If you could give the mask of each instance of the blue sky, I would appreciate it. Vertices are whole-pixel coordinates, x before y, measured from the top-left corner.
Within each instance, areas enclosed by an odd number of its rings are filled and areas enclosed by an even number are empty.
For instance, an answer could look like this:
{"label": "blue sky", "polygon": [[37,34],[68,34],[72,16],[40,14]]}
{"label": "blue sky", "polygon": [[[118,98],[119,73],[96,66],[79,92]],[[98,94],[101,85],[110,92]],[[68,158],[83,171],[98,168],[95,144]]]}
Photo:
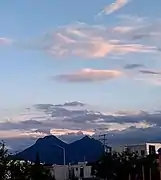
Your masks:
{"label": "blue sky", "polygon": [[[135,138],[135,142],[141,141],[160,140],[161,128],[160,120],[161,118],[161,59],[161,13],[160,9],[161,5],[161,0],[82,0],[78,1],[72,0],[47,0],[43,1],[35,0],[26,0],[28,1],[16,0],[12,1],[6,0],[1,0],[0,5],[0,122],[0,137],[9,143],[8,145],[12,148],[22,149],[32,144],[35,138],[41,137],[51,134],[56,135],[60,135],[63,140],[71,141],[85,134],[92,135],[96,135],[103,132],[109,132],[109,139],[112,143],[117,142],[131,143]],[[86,103],[81,106],[79,102]],[[71,101],[66,104],[63,103],[67,101]],[[60,104],[56,106],[50,104]]]}
{"label": "blue sky", "polygon": [[[65,28],[65,26],[71,27],[79,21],[84,23],[89,26],[96,25],[111,27],[124,26],[124,21],[128,21],[125,26],[132,26],[133,23],[127,20],[127,16],[132,17],[135,19],[145,17],[150,18],[146,21],[152,22],[161,16],[159,8],[161,4],[160,0],[151,1],[141,0],[131,0],[126,5],[110,14],[103,14],[95,19],[95,16],[105,7],[116,1],[111,0],[87,1],[77,1],[71,0],[65,3],[65,0],[54,0],[56,1],[47,0],[41,2],[37,0],[33,1],[29,0],[24,2],[19,0],[14,1],[4,0],[0,2],[0,20],[1,24],[0,31],[0,38],[13,39],[19,45],[0,45],[0,60],[1,64],[0,69],[1,74],[0,79],[1,84],[0,95],[0,108],[9,108],[25,106],[38,103],[61,103],[68,100],[77,100],[100,106],[105,106],[109,110],[130,109],[148,109],[148,110],[160,108],[160,104],[159,100],[160,94],[160,86],[154,83],[141,81],[135,80],[128,77],[114,78],[98,82],[64,82],[52,80],[52,77],[63,74],[73,73],[85,68],[107,70],[116,69],[121,71],[126,64],[132,64],[137,63],[146,65],[149,70],[159,70],[161,66],[160,57],[160,53],[130,53],[123,55],[118,55],[116,59],[110,55],[105,55],[102,57],[93,58],[88,56],[76,55],[71,54],[60,58],[59,56],[51,54],[42,50],[39,45],[44,43],[45,34],[59,31],[59,27]],[[144,39],[140,44],[147,42],[147,46],[155,46],[159,47],[159,42],[155,39]],[[30,43],[24,48],[27,40]],[[36,43],[36,48],[33,48],[33,43]],[[142,25],[146,24],[144,21]],[[153,78],[152,81],[157,80]],[[120,19],[126,15],[126,17]],[[154,77],[158,79],[160,77]],[[134,42],[129,42],[133,44]]]}

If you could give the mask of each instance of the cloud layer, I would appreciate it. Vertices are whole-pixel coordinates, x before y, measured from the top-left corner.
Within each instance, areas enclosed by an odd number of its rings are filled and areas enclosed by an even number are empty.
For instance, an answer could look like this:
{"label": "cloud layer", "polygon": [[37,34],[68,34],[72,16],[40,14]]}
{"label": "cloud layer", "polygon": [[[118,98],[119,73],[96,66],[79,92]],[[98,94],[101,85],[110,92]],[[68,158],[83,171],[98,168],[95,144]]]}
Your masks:
{"label": "cloud layer", "polygon": [[[37,104],[32,107],[24,109],[24,111],[19,113],[16,117],[8,117],[8,120],[1,118],[3,120],[0,124],[0,134],[1,138],[5,140],[8,144],[7,145],[11,147],[19,150],[26,147],[32,143],[38,138],[51,134],[58,136],[64,140],[70,142],[81,137],[86,134],[91,135],[97,138],[100,133],[108,132],[109,136],[109,142],[112,144],[139,142],[152,141],[158,141],[160,137],[161,129],[161,111],[152,112],[140,111],[134,112],[124,111],[112,112],[102,113],[98,111],[92,110],[92,107],[86,104],[75,101],[73,102],[67,102],[63,104],[53,105],[55,104]],[[20,119],[15,121],[14,119]],[[15,143],[17,146],[16,148]]]}
{"label": "cloud layer", "polygon": [[[24,40],[20,42],[15,40],[12,41],[6,38],[0,38],[0,44],[9,44],[21,50],[38,50],[43,51],[52,55],[53,56],[64,58],[65,57],[79,57],[91,59],[97,59],[104,58],[108,56],[118,56],[116,57],[124,56],[130,53],[160,53],[160,49],[158,40],[161,36],[160,29],[161,31],[161,21],[157,20],[147,20],[143,18],[133,17],[129,17],[123,16],[120,22],[115,24],[111,26],[100,24],[93,25],[82,22],[77,22],[59,27],[56,28],[52,31],[41,37],[33,39],[30,39],[26,41]],[[117,1],[121,4],[124,1]]]}
{"label": "cloud layer", "polygon": [[122,76],[124,73],[120,71],[116,70],[102,70],[96,69],[98,70],[94,69],[84,69],[82,70],[74,73],[68,74],[64,74],[58,75],[55,77],[53,78],[59,81],[74,82],[94,82],[110,80],[111,79]]}

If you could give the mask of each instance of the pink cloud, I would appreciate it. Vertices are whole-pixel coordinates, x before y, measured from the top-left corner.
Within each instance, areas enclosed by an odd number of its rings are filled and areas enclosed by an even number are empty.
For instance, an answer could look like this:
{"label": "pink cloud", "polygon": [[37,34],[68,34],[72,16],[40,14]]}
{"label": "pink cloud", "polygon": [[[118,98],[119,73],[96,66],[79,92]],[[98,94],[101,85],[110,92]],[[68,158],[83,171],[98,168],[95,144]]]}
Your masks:
{"label": "pink cloud", "polygon": [[93,82],[104,81],[114,78],[122,76],[124,73],[120,71],[116,70],[104,70],[88,69],[82,69],[84,70],[80,70],[80,71],[69,74],[64,74],[58,75],[54,78],[57,80],[69,82]]}
{"label": "pink cloud", "polygon": [[141,44],[131,43],[130,41],[126,41],[132,37],[133,37],[133,32],[137,31],[138,34],[138,28],[131,26],[118,26],[111,28],[101,25],[90,25],[83,23],[75,23],[77,24],[73,24],[66,26],[61,27],[55,32],[50,36],[47,37],[50,38],[50,44],[46,50],[50,53],[55,56],[61,57],[72,56],[77,56],[85,58],[103,58],[109,55],[113,55],[118,56],[123,55],[129,53],[156,53],[158,52],[158,48],[154,46],[149,46],[149,44]]}
{"label": "pink cloud", "polygon": [[[25,41],[19,42],[15,41],[13,42],[5,38],[0,38],[0,44],[10,44],[22,50],[37,50],[44,51],[56,57],[65,58],[69,56],[79,57],[91,59],[97,59],[102,58],[113,55],[111,56],[119,57],[125,55],[129,53],[158,53],[160,48],[157,48],[158,44],[156,41],[153,41],[153,44],[145,42],[142,42],[143,38],[141,38],[146,36],[148,39],[148,35],[143,34],[145,29],[144,23],[140,23],[141,19],[136,21],[140,21],[136,23],[135,20],[129,20],[132,24],[121,25],[112,27],[101,25],[90,25],[85,23],[79,22],[60,27],[59,27],[52,32],[41,38],[31,41],[23,42]],[[153,27],[151,28],[148,33],[152,35],[157,35],[160,31],[159,27],[155,32]],[[140,40],[137,44],[133,37],[140,37],[141,42]]]}
{"label": "pink cloud", "polygon": [[0,130],[0,134],[1,138],[12,138],[27,137],[35,137],[37,138],[46,136],[48,134],[43,133],[45,134],[38,132],[32,132],[32,130],[28,131],[20,129],[15,130],[15,129],[11,130],[8,130],[10,131],[4,130]]}
{"label": "pink cloud", "polygon": [[5,45],[10,44],[11,41],[9,39],[5,38],[0,38],[0,45]]}
{"label": "pink cloud", "polygon": [[131,26],[117,26],[113,28],[113,31],[117,33],[127,33],[132,31],[136,29],[135,27]]}
{"label": "pink cloud", "polygon": [[99,16],[103,14],[108,15],[122,8],[128,3],[129,3],[129,0],[114,0],[116,1],[111,4],[105,7],[104,8],[98,15]]}

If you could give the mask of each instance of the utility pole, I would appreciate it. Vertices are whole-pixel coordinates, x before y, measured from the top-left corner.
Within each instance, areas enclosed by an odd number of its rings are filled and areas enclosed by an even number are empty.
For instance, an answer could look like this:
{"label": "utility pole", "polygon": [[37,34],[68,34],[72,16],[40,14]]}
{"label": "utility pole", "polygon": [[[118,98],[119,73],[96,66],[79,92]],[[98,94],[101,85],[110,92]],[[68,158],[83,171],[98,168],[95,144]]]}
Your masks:
{"label": "utility pole", "polygon": [[104,148],[104,152],[106,152],[106,148],[108,143],[107,142],[108,140],[106,136],[109,134],[102,134],[100,135],[99,136],[99,141],[102,142]]}
{"label": "utility pole", "polygon": [[142,179],[145,180],[145,176],[144,165],[142,165]]}
{"label": "utility pole", "polygon": [[131,180],[131,175],[129,173],[129,180]]}
{"label": "utility pole", "polygon": [[149,180],[152,180],[152,169],[150,167],[149,172],[149,177],[150,175]]}

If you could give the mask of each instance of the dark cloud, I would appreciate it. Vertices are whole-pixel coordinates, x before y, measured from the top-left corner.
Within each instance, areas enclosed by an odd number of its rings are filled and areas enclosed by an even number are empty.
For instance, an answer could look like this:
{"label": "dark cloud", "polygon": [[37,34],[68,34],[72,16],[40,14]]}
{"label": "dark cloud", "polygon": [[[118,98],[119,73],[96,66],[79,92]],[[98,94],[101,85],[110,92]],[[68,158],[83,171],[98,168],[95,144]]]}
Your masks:
{"label": "dark cloud", "polygon": [[43,125],[43,123],[39,121],[33,120],[25,120],[27,121],[14,122],[8,121],[1,123],[0,124],[0,130],[11,130],[16,129],[20,130],[18,129],[22,130],[20,129],[28,130],[33,128],[42,127]]}
{"label": "dark cloud", "polygon": [[142,22],[141,26],[136,28],[131,32],[130,31],[131,40],[138,40],[151,39],[149,40],[160,38],[161,25],[161,21],[160,20],[158,21],[159,20],[154,20],[150,22],[149,20],[149,22],[145,20],[144,23]]}
{"label": "dark cloud", "polygon": [[154,71],[148,70],[140,70],[140,73],[146,74],[157,75],[161,75],[161,72]]}
{"label": "dark cloud", "polygon": [[74,102],[66,102],[63,104],[54,105],[54,106],[63,107],[74,107],[81,106],[82,107],[86,105],[86,104],[76,101],[72,101]]}
{"label": "dark cloud", "polygon": [[70,110],[63,108],[59,107],[55,107],[57,108],[54,108],[51,114],[52,117],[69,117],[78,116],[82,114],[86,113],[86,110]]}
{"label": "dark cloud", "polygon": [[116,123],[120,124],[129,123],[133,123],[146,122],[152,124],[156,124],[161,125],[161,114],[160,112],[154,113],[149,113],[144,111],[140,111],[140,112],[132,114],[125,113],[124,115],[123,113],[120,115],[106,115],[99,113],[89,112],[78,116],[70,117],[69,117],[63,120],[66,121],[73,122],[82,124],[85,123],[93,123],[97,124],[97,120],[98,120],[103,123]]}
{"label": "dark cloud", "polygon": [[52,109],[56,107],[74,107],[81,106],[82,107],[86,105],[87,104],[76,101],[72,101],[70,102],[66,102],[63,104],[38,104],[34,105],[35,108],[41,110],[47,110]]}
{"label": "dark cloud", "polygon": [[26,121],[22,121],[19,123],[26,125],[42,125],[42,122],[35,120],[24,120]]}
{"label": "dark cloud", "polygon": [[[113,115],[109,115],[103,114],[99,112],[87,110],[88,109],[78,110],[70,110],[63,107],[52,107],[51,111],[45,111],[46,115],[47,113],[46,119],[37,120],[39,119],[37,117],[36,120],[35,120],[31,118],[29,120],[25,120],[18,122],[14,122],[8,121],[1,123],[0,124],[0,128],[1,130],[22,129],[26,130],[35,129],[39,129],[43,128],[45,132],[49,132],[50,129],[55,128],[72,128],[72,127],[76,128],[80,127],[84,129],[85,128],[100,128],[100,124],[105,123],[106,123],[108,127],[108,123],[116,123],[120,124],[133,123],[147,122],[149,124],[157,124],[159,127],[161,124],[161,113],[160,111],[152,113],[147,113],[149,112],[142,111],[135,113],[117,112],[117,114]],[[45,108],[49,106],[44,106]]]}
{"label": "dark cloud", "polygon": [[[130,112],[125,112],[119,111],[114,114],[104,114],[97,111],[92,111],[87,109],[83,106],[84,109],[79,110],[79,108],[69,109],[67,104],[60,106],[53,105],[47,104],[38,105],[34,106],[41,112],[43,112],[42,116],[47,118],[41,118],[40,114],[37,115],[40,119],[29,117],[31,118],[18,122],[14,122],[10,121],[2,122],[0,124],[0,131],[20,130],[20,134],[22,132],[26,132],[26,134],[35,134],[35,133],[47,135],[50,134],[51,129],[62,129],[76,130],[76,132],[72,133],[69,130],[69,133],[64,131],[66,134],[60,136],[61,139],[67,142],[73,141],[82,137],[83,135],[82,131],[88,131],[89,129],[95,131],[97,135],[97,133],[108,132],[109,136],[108,138],[110,143],[116,144],[129,142],[131,143],[154,140],[158,140],[160,138],[161,130],[161,111],[158,111],[151,113],[144,111],[134,112],[128,113]],[[124,126],[129,127],[128,129],[122,130],[118,128],[117,130],[113,131],[110,130],[111,125],[109,124]],[[136,127],[136,123],[142,123],[146,125],[145,127],[140,129]],[[9,141],[9,146],[15,148],[11,140],[10,142],[9,140],[13,138],[7,138],[7,142]],[[27,138],[27,146],[30,141],[27,135],[24,135],[24,142]],[[17,143],[18,149],[26,145],[21,145],[22,141],[20,139],[20,146],[18,141]],[[73,107],[79,107],[76,102],[71,105]],[[16,136],[13,141],[15,142],[19,140]],[[31,137],[31,143],[33,140]],[[75,106],[73,104],[77,104]]]}
{"label": "dark cloud", "polygon": [[124,69],[136,69],[145,67],[145,65],[141,64],[128,64],[124,66]]}
{"label": "dark cloud", "polygon": [[149,34],[136,34],[131,38],[134,40],[139,40],[145,38],[151,37],[151,35]]}
{"label": "dark cloud", "polygon": [[33,106],[36,107],[34,108],[41,110],[48,110],[48,109],[53,107],[55,105],[51,104],[37,104]]}

